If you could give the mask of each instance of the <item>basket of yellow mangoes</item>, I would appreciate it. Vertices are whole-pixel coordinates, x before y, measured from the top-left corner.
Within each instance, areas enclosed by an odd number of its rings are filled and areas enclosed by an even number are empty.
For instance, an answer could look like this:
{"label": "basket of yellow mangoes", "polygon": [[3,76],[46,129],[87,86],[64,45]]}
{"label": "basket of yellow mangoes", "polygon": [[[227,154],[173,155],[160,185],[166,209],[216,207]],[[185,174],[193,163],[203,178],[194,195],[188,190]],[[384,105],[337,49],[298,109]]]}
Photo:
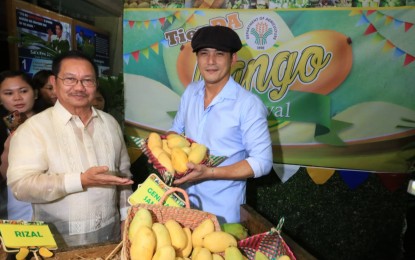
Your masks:
{"label": "basket of yellow mangoes", "polygon": [[[224,255],[227,248],[240,252],[237,248],[237,240],[230,234],[222,231],[216,216],[210,213],[190,208],[188,196],[186,192],[179,188],[171,188],[161,199],[158,204],[136,204],[130,207],[125,225],[123,235],[123,245],[121,255],[122,260],[150,260],[199,259],[206,259],[202,256],[209,256],[211,260],[214,255]],[[186,203],[186,208],[162,206],[164,199],[172,192],[180,192],[184,196]],[[234,252],[228,252],[229,255]]]}
{"label": "basket of yellow mangoes", "polygon": [[187,166],[188,161],[196,164],[204,164],[210,167],[215,167],[224,161],[228,157],[222,156],[215,156],[210,154],[208,147],[185,136],[176,134],[161,135],[155,132],[150,132],[147,138],[131,137],[130,138],[143,152],[147,156],[149,160],[162,177],[164,181],[167,185],[170,185],[174,179],[178,179],[184,176],[190,172]]}

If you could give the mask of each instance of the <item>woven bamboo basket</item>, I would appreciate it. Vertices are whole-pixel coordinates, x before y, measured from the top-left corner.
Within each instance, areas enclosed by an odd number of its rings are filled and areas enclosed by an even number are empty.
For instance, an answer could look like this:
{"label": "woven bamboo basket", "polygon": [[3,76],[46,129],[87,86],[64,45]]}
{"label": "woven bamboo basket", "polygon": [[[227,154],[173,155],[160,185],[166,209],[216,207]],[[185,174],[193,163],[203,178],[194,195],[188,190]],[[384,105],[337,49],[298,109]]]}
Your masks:
{"label": "woven bamboo basket", "polygon": [[[189,227],[192,231],[207,218],[212,220],[217,231],[221,230],[217,217],[213,214],[199,210],[191,209],[189,199],[187,193],[182,189],[174,187],[170,189],[165,193],[157,204],[146,204],[142,203],[133,205],[129,209],[127,218],[125,223],[123,235],[123,244],[121,254],[121,259],[126,260],[130,260],[130,250],[131,244],[128,237],[128,232],[130,224],[136,213],[139,209],[144,208],[148,209],[152,213],[153,222],[164,223],[171,218],[175,220],[184,227]],[[182,194],[185,200],[186,208],[178,207],[162,206],[167,197],[174,192],[178,192]]]}
{"label": "woven bamboo basket", "polygon": [[272,228],[270,231],[254,235],[242,240],[238,241],[238,248],[247,256],[249,260],[254,260],[256,252],[259,251],[272,260],[277,259],[282,255],[286,255],[292,260],[296,260],[296,258],[291,250],[282,237],[280,233],[284,222],[284,218],[281,218],[276,228]]}

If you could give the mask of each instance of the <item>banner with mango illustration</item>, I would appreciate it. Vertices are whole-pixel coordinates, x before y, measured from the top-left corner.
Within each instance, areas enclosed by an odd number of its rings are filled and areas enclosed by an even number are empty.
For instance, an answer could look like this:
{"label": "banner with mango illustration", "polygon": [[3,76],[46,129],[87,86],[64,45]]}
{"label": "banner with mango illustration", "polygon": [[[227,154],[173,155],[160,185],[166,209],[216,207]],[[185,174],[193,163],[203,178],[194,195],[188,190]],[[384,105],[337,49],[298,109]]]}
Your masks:
{"label": "banner with mango illustration", "polygon": [[273,143],[274,163],[372,171],[398,173],[408,172],[415,162],[415,28],[415,7],[399,7],[395,8],[374,8],[270,10],[196,9],[125,9],[123,31],[126,135],[145,136],[151,131],[164,131],[169,128],[179,105],[180,96],[191,81],[201,79],[190,44],[192,36],[199,28],[208,25],[224,25],[236,30],[243,43],[243,47],[238,53],[238,61],[232,69],[232,75],[243,87],[259,96],[269,110],[268,122]]}

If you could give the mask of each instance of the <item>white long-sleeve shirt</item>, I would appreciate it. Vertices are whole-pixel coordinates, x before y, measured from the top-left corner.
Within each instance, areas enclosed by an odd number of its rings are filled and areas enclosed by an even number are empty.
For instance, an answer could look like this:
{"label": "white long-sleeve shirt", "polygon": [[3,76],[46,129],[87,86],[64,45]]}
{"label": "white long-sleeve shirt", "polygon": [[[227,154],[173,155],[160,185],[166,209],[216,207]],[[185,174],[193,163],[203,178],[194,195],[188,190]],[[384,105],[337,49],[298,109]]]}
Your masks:
{"label": "white long-sleeve shirt", "polygon": [[78,116],[73,116],[57,101],[55,106],[33,116],[17,129],[11,141],[9,156],[8,183],[17,199],[33,203],[33,219],[49,223],[59,246],[73,246],[104,242],[118,239],[120,231],[120,217],[125,220],[128,207],[127,197],[132,193],[131,186],[106,186],[82,188],[80,174],[93,166],[109,166],[109,171],[118,172],[130,178],[130,162],[120,127],[114,118],[107,113],[94,109],[91,118],[85,126]]}

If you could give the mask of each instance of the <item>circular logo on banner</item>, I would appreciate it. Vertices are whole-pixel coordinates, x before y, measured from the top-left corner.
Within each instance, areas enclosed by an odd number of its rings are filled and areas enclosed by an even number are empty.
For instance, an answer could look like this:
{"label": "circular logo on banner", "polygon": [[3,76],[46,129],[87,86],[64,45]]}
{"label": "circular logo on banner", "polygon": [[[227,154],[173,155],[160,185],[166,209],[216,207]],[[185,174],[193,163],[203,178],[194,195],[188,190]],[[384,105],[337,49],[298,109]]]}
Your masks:
{"label": "circular logo on banner", "polygon": [[276,24],[274,20],[267,16],[258,16],[251,20],[246,28],[245,34],[245,38],[247,43],[252,49],[259,50],[266,50],[275,44],[278,36],[278,29]]}

